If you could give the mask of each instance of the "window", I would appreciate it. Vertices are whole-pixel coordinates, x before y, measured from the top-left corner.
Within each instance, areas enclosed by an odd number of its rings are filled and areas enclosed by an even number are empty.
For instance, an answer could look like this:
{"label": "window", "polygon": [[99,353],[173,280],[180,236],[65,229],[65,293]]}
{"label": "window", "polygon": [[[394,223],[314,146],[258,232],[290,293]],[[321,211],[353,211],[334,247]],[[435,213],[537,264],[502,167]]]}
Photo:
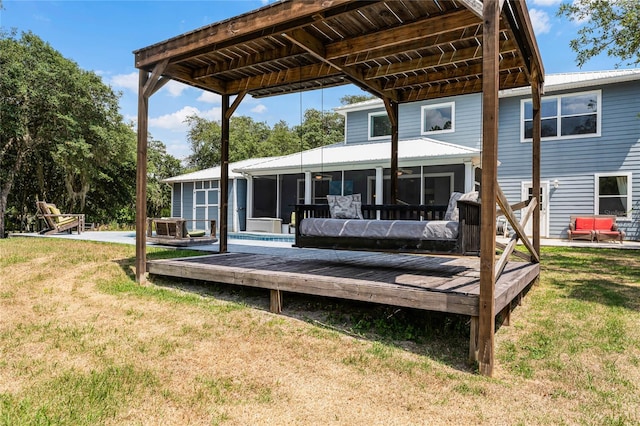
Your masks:
{"label": "window", "polygon": [[385,112],[379,112],[377,113],[369,113],[369,139],[377,139],[386,138],[391,135],[391,124],[389,119]]}
{"label": "window", "polygon": [[422,128],[421,130],[422,134],[447,133],[454,131],[455,115],[455,103],[443,103],[445,104],[427,105],[423,106],[421,110],[422,120]]}
{"label": "window", "polygon": [[188,227],[198,229],[209,229],[209,221],[213,219],[218,219],[218,181],[199,181],[195,183],[194,192],[193,218],[196,220],[188,223]]}
{"label": "window", "polygon": [[[601,91],[595,91],[554,97],[544,97],[541,102],[541,133],[542,139],[556,139],[600,136],[601,102]],[[522,124],[521,133],[523,141],[531,140],[533,131],[533,109],[531,100],[523,100],[521,106]]]}
{"label": "window", "polygon": [[631,173],[617,173],[613,174],[597,174],[595,177],[595,186],[596,190],[595,197],[595,214],[614,215],[620,218],[631,218],[631,207],[632,203],[631,196],[632,192],[631,187]]}

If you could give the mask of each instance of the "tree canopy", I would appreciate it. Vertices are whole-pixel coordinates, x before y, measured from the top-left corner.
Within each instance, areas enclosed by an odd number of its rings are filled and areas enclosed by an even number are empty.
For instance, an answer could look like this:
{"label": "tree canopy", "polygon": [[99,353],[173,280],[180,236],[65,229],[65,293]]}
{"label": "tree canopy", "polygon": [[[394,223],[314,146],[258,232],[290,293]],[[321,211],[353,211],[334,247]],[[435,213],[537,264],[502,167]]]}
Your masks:
{"label": "tree canopy", "polygon": [[[285,155],[339,142],[344,139],[344,117],[334,112],[325,112],[314,109],[308,109],[304,114],[303,123],[291,128],[283,121],[278,122],[271,128],[267,123],[254,121],[251,117],[243,116],[232,117],[230,121],[229,150],[229,161],[234,162],[252,158]],[[188,168],[193,170],[213,167],[220,164],[220,145],[221,125],[219,121],[211,121],[195,116],[187,117],[188,131],[188,139],[191,149],[191,154],[186,160]]]}
{"label": "tree canopy", "polygon": [[[32,33],[1,32],[0,38],[0,114],[2,121],[0,128],[0,237],[4,236],[6,212],[10,212],[12,217],[24,218],[29,212],[34,212],[36,198],[56,203],[63,211],[87,214],[88,220],[106,222],[114,220],[131,221],[135,210],[136,137],[131,125],[125,124],[118,110],[119,96],[94,73],[80,69],[76,63],[64,57],[51,46]],[[150,158],[169,163],[171,167],[158,166],[172,175],[177,173],[176,164],[168,159],[161,143],[150,145]],[[158,167],[149,167],[159,179]]]}
{"label": "tree canopy", "polygon": [[626,65],[640,65],[640,2],[636,0],[574,0],[570,3],[563,3],[558,10],[558,14],[584,26],[578,31],[578,37],[570,41],[570,46],[577,54],[576,63],[580,66],[584,65],[587,61],[603,52],[612,57],[617,57],[621,61],[616,65],[621,65],[624,61]]}

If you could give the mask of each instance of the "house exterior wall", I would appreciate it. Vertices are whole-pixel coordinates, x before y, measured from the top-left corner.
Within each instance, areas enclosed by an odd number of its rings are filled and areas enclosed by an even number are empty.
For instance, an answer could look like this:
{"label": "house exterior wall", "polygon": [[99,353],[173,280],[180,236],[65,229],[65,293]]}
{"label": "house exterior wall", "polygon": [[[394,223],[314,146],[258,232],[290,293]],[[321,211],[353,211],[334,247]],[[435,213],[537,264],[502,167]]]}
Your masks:
{"label": "house exterior wall", "polygon": [[[423,137],[430,137],[442,141],[473,148],[480,149],[481,133],[481,94],[459,96],[455,98],[448,98],[409,104],[399,104],[399,139],[413,139]],[[453,132],[423,134],[421,130],[422,116],[422,106],[436,105],[454,102],[455,114]],[[350,144],[368,142],[372,141],[368,138],[369,127],[369,113],[386,113],[382,105],[368,110],[349,112],[346,121],[346,143]],[[375,139],[375,141],[390,140],[390,138]]]}
{"label": "house exterior wall", "polygon": [[[599,134],[591,136],[543,139],[541,143],[541,181],[546,192],[543,196],[548,206],[545,234],[552,238],[566,238],[570,215],[589,215],[597,213],[598,176],[622,175],[629,179],[631,198],[629,217],[616,219],[619,227],[627,233],[627,239],[640,241],[640,80],[605,84],[594,79],[592,86],[560,91],[548,88],[543,100],[563,95],[581,93],[595,93],[599,96],[598,109],[600,113]],[[399,105],[399,139],[404,140],[424,137],[481,150],[482,121],[481,94],[475,94],[409,104]],[[498,181],[510,203],[520,202],[526,196],[525,187],[532,179],[532,142],[523,140],[521,133],[523,100],[531,100],[530,92],[520,96],[502,97],[499,101]],[[292,205],[299,201],[297,179],[304,179],[304,174],[280,175],[279,206],[276,202],[276,186],[256,190],[268,201],[273,197],[273,206],[267,206],[270,210],[257,212],[255,199],[253,212],[246,211],[248,191],[245,179],[238,179],[236,186],[238,199],[236,211],[232,208],[234,194],[230,185],[230,224],[234,223],[232,213],[238,212],[240,229],[245,229],[246,216],[279,216],[288,224]],[[382,141],[386,139],[369,140],[369,118],[371,113],[385,113],[384,107],[375,103],[367,109],[346,109],[345,145]],[[421,130],[423,106],[454,104],[454,130],[424,134]],[[366,195],[367,202],[373,202],[373,187],[376,171],[366,167],[352,166],[344,170],[344,177],[351,185],[348,190]],[[173,185],[172,215],[193,219],[194,182]],[[459,164],[424,167],[424,173],[453,173],[453,190],[463,192],[465,185],[465,167]],[[331,171],[333,181],[343,174],[341,170]],[[415,168],[421,165],[415,160],[405,167]],[[264,180],[270,176],[259,176]]]}
{"label": "house exterior wall", "polygon": [[183,202],[182,197],[182,183],[173,183],[172,186],[172,194],[171,217],[181,217],[182,213],[181,208]]}
{"label": "house exterior wall", "polygon": [[[634,210],[631,219],[618,218],[617,223],[627,234],[628,239],[640,240],[638,209],[640,200],[640,126],[640,101],[637,81],[597,87],[549,93],[545,96],[553,96],[578,92],[601,91],[601,136],[541,141],[541,181],[558,181],[558,187],[549,186],[549,236],[553,238],[566,238],[570,215],[596,213],[596,174],[631,173]],[[498,169],[498,178],[502,188],[510,201],[515,201],[521,198],[522,181],[531,181],[532,142],[521,142],[521,100],[529,97],[504,98],[500,100],[499,135],[499,149],[498,158],[501,163]]]}

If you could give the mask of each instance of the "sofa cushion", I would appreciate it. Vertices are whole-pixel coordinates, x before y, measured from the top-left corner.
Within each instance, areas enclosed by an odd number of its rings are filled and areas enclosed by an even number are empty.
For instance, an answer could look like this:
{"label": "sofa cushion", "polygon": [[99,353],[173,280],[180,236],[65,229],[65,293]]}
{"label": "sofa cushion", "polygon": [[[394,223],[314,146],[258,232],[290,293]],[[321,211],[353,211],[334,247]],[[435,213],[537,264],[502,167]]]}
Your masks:
{"label": "sofa cushion", "polygon": [[592,217],[577,217],[576,220],[575,229],[576,231],[580,231],[593,230],[594,228],[594,218]]}
{"label": "sofa cushion", "polygon": [[594,228],[595,230],[604,231],[611,231],[613,226],[613,218],[595,218]]}

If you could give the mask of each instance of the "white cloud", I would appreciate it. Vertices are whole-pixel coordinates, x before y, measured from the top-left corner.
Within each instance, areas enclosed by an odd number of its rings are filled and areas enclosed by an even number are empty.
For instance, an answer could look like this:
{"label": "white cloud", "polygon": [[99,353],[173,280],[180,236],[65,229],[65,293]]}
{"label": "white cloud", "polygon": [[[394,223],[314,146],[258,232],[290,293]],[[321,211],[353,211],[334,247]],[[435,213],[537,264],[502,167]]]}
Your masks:
{"label": "white cloud", "polygon": [[221,96],[212,92],[206,91],[203,90],[201,94],[197,99],[197,101],[208,103],[212,103],[216,104],[221,102]]}
{"label": "white cloud", "polygon": [[544,34],[550,32],[551,26],[549,15],[544,11],[536,9],[530,9],[529,13],[534,30],[536,35]]}
{"label": "white cloud", "polygon": [[170,114],[166,114],[158,117],[149,119],[149,127],[154,128],[165,129],[178,132],[187,130],[186,118],[190,116],[196,116],[204,118],[208,120],[219,120],[221,116],[221,110],[219,107],[215,107],[209,110],[201,111],[198,108],[190,106],[186,106],[180,110]]}
{"label": "white cloud", "polygon": [[260,114],[264,113],[267,109],[267,107],[263,104],[259,104],[249,110],[252,112]]}
{"label": "white cloud", "polygon": [[546,7],[553,6],[560,3],[563,0],[533,0],[533,4],[538,5],[536,6]]}
{"label": "white cloud", "polygon": [[185,89],[187,89],[189,86],[171,79],[163,88],[163,90],[166,90],[169,94],[170,96],[175,97],[179,97]]}
{"label": "white cloud", "polygon": [[138,80],[139,76],[138,72],[133,72],[129,74],[122,74],[113,76],[110,81],[111,85],[115,87],[123,88],[128,89],[137,94],[138,88]]}

